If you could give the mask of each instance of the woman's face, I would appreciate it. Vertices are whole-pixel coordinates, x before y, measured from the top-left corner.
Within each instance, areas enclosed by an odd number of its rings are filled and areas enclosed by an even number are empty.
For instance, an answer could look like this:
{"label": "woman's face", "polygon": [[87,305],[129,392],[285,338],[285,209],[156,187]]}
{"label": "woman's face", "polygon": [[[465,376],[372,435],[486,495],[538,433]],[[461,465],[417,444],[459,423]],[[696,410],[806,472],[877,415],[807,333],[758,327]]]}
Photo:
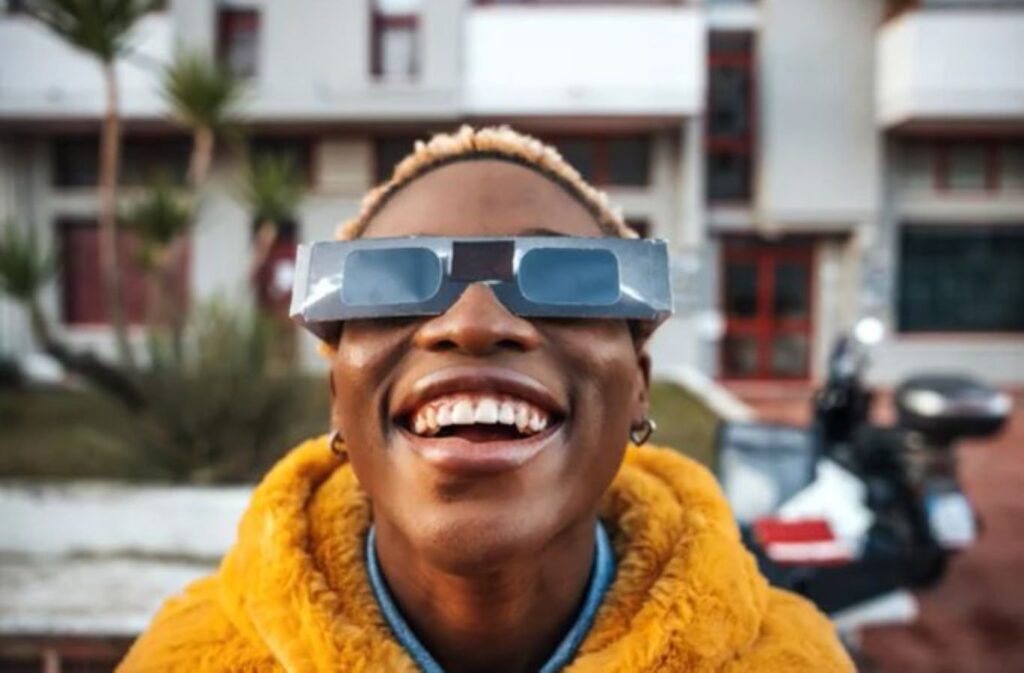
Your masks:
{"label": "woman's face", "polygon": [[[630,426],[645,417],[647,400],[647,358],[633,341],[626,321],[594,319],[525,319],[508,312],[486,285],[475,284],[445,313],[435,317],[349,321],[345,325],[331,372],[333,424],[342,430],[355,473],[373,503],[375,524],[401,537],[408,548],[455,572],[539,551],[574,524],[592,520],[598,502],[620,465]],[[587,210],[554,182],[527,168],[497,159],[456,162],[423,175],[401,189],[371,221],[365,237],[437,236],[605,235]],[[463,422],[471,410],[472,422],[439,427],[439,418],[448,414]],[[492,422],[496,412],[505,422]]]}

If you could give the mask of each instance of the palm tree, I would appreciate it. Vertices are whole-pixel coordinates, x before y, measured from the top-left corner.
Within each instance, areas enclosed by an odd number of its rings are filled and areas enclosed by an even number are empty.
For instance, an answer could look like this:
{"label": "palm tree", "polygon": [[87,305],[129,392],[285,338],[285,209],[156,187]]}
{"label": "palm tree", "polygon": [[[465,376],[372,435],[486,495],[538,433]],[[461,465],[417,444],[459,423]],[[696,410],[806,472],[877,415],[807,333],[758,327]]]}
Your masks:
{"label": "palm tree", "polygon": [[194,189],[199,189],[205,180],[212,162],[216,137],[229,130],[237,112],[237,107],[243,92],[243,82],[228,70],[213,61],[198,54],[179,54],[173,63],[165,72],[163,84],[164,95],[175,118],[193,132],[193,145],[189,168],[189,181]]}
{"label": "palm tree", "polygon": [[133,369],[134,360],[128,338],[117,254],[117,193],[120,152],[119,94],[115,66],[117,59],[127,51],[129,33],[140,18],[160,4],[161,0],[28,0],[26,10],[67,43],[95,57],[100,62],[105,88],[106,103],[102,127],[99,157],[99,215],[100,243],[99,252],[108,316],[113,326],[122,364]]}
{"label": "palm tree", "polygon": [[42,349],[57,360],[69,371],[77,373],[133,410],[141,409],[145,403],[137,384],[122,371],[108,365],[91,353],[75,353],[54,336],[39,301],[39,296],[44,287],[55,278],[59,270],[56,256],[50,251],[45,251],[36,239],[34,227],[27,227],[24,232],[9,222],[0,241],[0,294],[5,294],[27,310],[34,337]]}
{"label": "palm tree", "polygon": [[193,222],[192,209],[186,197],[172,186],[170,178],[161,175],[149,188],[142,198],[124,213],[121,220],[134,234],[139,246],[139,261],[149,278],[147,302],[148,321],[151,327],[166,326],[171,328],[176,357],[181,355],[181,314],[184,308],[180,305],[176,284],[178,251]]}
{"label": "palm tree", "polygon": [[33,227],[24,232],[9,222],[5,228],[4,236],[0,240],[0,292],[7,295],[16,302],[23,305],[28,312],[32,331],[38,341],[45,345],[52,341],[52,334],[39,302],[39,295],[43,288],[55,278],[58,268],[56,258],[52,251],[44,251],[38,242]]}
{"label": "palm tree", "polygon": [[279,228],[282,223],[293,218],[297,206],[303,194],[304,186],[292,160],[288,157],[267,154],[252,157],[246,170],[244,189],[244,197],[252,212],[257,223],[257,230],[249,267],[249,278],[252,283],[266,260],[278,236]]}

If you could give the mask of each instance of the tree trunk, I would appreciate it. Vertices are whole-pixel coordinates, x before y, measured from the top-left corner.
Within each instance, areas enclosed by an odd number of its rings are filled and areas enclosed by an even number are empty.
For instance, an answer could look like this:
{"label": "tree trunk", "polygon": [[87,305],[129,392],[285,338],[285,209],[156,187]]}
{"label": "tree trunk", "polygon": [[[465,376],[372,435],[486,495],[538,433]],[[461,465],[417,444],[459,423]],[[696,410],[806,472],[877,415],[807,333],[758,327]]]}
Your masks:
{"label": "tree trunk", "polygon": [[25,305],[29,313],[30,323],[34,337],[44,351],[60,363],[66,371],[77,374],[94,386],[120,402],[133,412],[139,412],[147,406],[145,398],[136,381],[123,371],[104,362],[91,353],[76,353],[53,337],[49,324],[37,300],[32,298]]}
{"label": "tree trunk", "polygon": [[195,130],[189,168],[189,181],[198,198],[199,192],[208,175],[212,163],[215,144],[215,135],[212,129],[205,127],[200,127]]}
{"label": "tree trunk", "polygon": [[117,222],[117,192],[121,143],[118,104],[118,87],[114,63],[104,63],[103,74],[106,90],[106,107],[101,135],[99,178],[99,259],[105,295],[107,316],[114,332],[121,364],[129,369],[134,369],[134,357],[128,338],[126,318],[123,301],[118,249]]}
{"label": "tree trunk", "polygon": [[249,275],[250,283],[255,286],[260,270],[268,258],[272,248],[278,236],[278,228],[277,223],[271,220],[263,220],[258,227],[253,247],[249,268]]}

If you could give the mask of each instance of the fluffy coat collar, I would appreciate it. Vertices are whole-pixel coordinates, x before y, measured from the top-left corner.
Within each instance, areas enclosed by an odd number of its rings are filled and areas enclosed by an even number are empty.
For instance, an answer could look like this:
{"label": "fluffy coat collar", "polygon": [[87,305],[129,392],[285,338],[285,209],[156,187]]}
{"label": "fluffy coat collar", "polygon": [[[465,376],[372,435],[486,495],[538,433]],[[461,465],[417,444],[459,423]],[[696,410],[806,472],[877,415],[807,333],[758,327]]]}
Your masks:
{"label": "fluffy coat collar", "polygon": [[[121,673],[149,671],[203,673],[221,671],[316,673],[343,671],[416,671],[415,666],[389,632],[369,587],[362,552],[371,512],[350,466],[339,464],[322,437],[299,445],[277,464],[258,487],[240,524],[237,541],[215,575],[192,584],[184,593],[168,600],[117,670]],[[804,600],[769,587],[740,543],[736,524],[712,476],[703,467],[671,450],[629,446],[623,466],[603,499],[601,517],[609,529],[618,562],[618,573],[568,673],[758,671],[854,671],[829,622]]]}

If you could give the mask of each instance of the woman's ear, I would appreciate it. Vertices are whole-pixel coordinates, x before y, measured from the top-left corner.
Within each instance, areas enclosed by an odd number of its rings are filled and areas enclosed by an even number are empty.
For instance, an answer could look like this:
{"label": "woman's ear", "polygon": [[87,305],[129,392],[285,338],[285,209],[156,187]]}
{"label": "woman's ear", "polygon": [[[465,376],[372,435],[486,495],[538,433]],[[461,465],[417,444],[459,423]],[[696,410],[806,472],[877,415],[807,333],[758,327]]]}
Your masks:
{"label": "woman's ear", "polygon": [[651,358],[645,346],[639,346],[637,352],[637,367],[634,385],[635,392],[634,403],[634,408],[632,416],[632,426],[638,425],[648,418],[650,403],[650,392]]}
{"label": "woman's ear", "polygon": [[338,414],[338,406],[336,402],[337,391],[336,386],[333,369],[329,369],[327,377],[328,379],[328,385],[330,392],[330,426],[331,430],[342,431],[341,419]]}

